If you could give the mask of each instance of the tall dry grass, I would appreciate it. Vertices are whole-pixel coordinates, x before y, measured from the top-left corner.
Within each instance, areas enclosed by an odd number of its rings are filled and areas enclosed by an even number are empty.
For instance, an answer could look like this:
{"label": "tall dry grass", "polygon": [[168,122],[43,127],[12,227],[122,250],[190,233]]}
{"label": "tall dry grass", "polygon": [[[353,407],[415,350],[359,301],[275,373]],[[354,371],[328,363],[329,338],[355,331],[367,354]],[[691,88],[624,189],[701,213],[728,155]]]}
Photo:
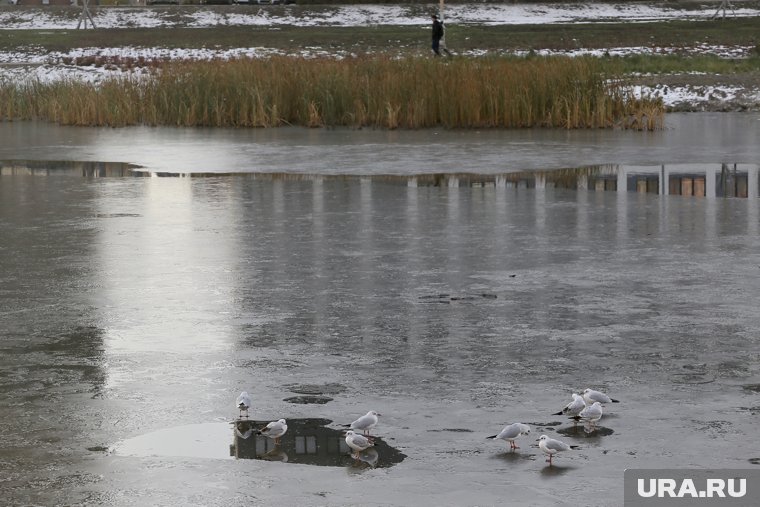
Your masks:
{"label": "tall dry grass", "polygon": [[0,85],[0,115],[6,119],[38,118],[71,125],[118,126],[139,124],[156,125],[232,127],[274,127],[283,125],[376,127],[412,129],[441,126],[450,128],[527,127],[596,128],[616,127],[659,128],[664,110],[659,100],[633,98],[619,81],[606,76],[597,58],[508,58],[454,59],[404,58],[304,59],[278,58],[169,64],[148,79],[113,78],[97,85],[71,81],[50,84]]}

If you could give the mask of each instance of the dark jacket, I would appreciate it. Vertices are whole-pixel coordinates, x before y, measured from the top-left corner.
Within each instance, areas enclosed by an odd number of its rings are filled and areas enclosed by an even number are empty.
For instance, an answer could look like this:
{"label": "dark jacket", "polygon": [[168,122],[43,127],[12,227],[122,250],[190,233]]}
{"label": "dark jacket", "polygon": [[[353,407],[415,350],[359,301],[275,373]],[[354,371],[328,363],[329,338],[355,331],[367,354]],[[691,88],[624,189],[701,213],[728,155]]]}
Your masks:
{"label": "dark jacket", "polygon": [[444,32],[443,23],[437,19],[434,19],[432,29],[432,40],[439,40],[444,37]]}

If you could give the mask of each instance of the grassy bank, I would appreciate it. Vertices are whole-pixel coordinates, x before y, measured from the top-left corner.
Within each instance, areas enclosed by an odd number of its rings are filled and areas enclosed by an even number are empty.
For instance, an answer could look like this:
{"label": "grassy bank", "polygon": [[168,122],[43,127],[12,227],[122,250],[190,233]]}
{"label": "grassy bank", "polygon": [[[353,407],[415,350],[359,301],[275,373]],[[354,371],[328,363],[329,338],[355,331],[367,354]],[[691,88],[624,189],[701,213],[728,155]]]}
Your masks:
{"label": "grassy bank", "polygon": [[[344,27],[277,25],[250,27],[241,26],[213,27],[135,28],[75,30],[79,11],[72,11],[71,30],[0,30],[0,50],[13,51],[34,47],[50,51],[64,51],[84,47],[115,47],[220,48],[263,47],[294,51],[307,47],[317,47],[336,52],[389,52],[395,54],[418,50],[428,51],[429,28],[426,24],[418,26],[401,26],[385,25]],[[650,22],[646,23],[606,23],[539,25],[514,25],[494,26],[450,24],[446,31],[447,44],[457,52],[480,51],[510,51],[522,50],[633,47],[692,47],[699,44],[756,46],[760,43],[759,20],[754,18],[730,18],[725,20]],[[228,8],[228,14],[252,8],[232,6]]]}
{"label": "grassy bank", "polygon": [[636,100],[606,77],[597,58],[505,58],[453,59],[365,57],[342,60],[277,57],[266,59],[170,64],[148,80],[118,78],[96,85],[66,81],[52,84],[34,83],[27,85],[10,84],[0,85],[0,116],[4,119],[43,119],[70,125],[117,126],[140,124],[157,125],[232,127],[270,127],[283,125],[403,128],[446,127],[450,128],[527,127],[597,128],[616,127],[651,129],[659,127],[664,109],[658,101]]}

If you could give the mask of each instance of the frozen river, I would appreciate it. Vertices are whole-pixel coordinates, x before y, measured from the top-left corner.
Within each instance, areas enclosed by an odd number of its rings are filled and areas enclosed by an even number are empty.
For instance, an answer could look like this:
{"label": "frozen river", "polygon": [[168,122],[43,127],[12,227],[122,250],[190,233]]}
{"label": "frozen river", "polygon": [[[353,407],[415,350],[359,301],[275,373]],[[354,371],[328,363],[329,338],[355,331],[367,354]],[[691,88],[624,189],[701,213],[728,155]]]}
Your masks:
{"label": "frozen river", "polygon": [[[629,468],[756,468],[760,452],[745,440],[755,433],[760,406],[760,283],[758,180],[760,118],[756,115],[682,115],[668,118],[669,129],[660,133],[523,131],[518,132],[230,131],[151,129],[72,129],[32,123],[0,124],[0,346],[0,496],[13,505],[613,505],[622,505],[623,471]],[[258,421],[293,419],[289,439],[269,460],[233,458],[235,398],[242,389],[252,394],[251,416]],[[619,399],[590,433],[553,414],[585,387],[596,387]],[[377,457],[353,461],[340,446],[340,427],[372,409],[381,413]],[[516,452],[486,438],[512,422],[528,423],[533,431]],[[557,456],[550,468],[534,442],[542,432],[580,447]],[[263,172],[187,178],[135,178],[125,162],[159,173]]]}
{"label": "frozen river", "polygon": [[709,163],[757,163],[760,159],[760,113],[685,113],[666,115],[665,129],[654,132],[643,132],[612,130],[557,130],[537,129],[465,131],[429,130],[407,131],[284,128],[268,129],[187,129],[144,127],[112,128],[61,127],[45,123],[25,122],[0,123],[0,161],[21,160],[124,162],[142,166],[150,171],[180,173],[273,172],[319,174],[368,174],[455,173],[461,172],[490,173],[523,170],[569,168],[603,164],[651,165]]}

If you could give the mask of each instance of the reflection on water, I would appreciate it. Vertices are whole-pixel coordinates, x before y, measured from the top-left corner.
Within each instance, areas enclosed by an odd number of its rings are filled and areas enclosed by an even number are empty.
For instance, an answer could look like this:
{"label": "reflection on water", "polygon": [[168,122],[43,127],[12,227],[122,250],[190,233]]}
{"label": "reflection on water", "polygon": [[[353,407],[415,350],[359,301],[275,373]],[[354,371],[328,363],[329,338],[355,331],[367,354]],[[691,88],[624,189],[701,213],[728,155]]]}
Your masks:
{"label": "reflection on water", "polygon": [[514,171],[499,174],[457,173],[357,176],[345,175],[279,173],[189,173],[149,172],[137,166],[123,163],[89,162],[11,161],[0,161],[0,175],[80,175],[86,177],[115,177],[134,176],[175,177],[186,176],[196,178],[236,176],[262,181],[349,181],[353,180],[381,182],[411,186],[532,188],[536,189],[557,188],[585,190],[627,192],[706,197],[759,197],[760,191],[757,164],[666,164],[654,166],[600,165],[575,168],[548,170]]}
{"label": "reflection on water", "polygon": [[283,401],[296,404],[324,404],[328,403],[333,400],[333,398],[322,396],[300,395],[286,398]]}
{"label": "reflection on water", "polygon": [[10,161],[0,160],[0,176],[27,175],[44,176],[65,175],[80,176],[93,178],[102,177],[142,177],[150,175],[139,171],[139,166],[133,164],[113,162],[69,161],[49,161],[15,160]]}
{"label": "reflection on water", "polygon": [[[760,190],[757,164],[664,164],[656,166],[601,165],[566,169],[519,171],[497,174],[457,173],[365,176],[274,173],[246,173],[237,175],[259,180],[268,181],[361,180],[405,185],[411,187],[492,187],[544,189],[549,188],[646,193],[664,195],[676,195],[706,197],[758,197]],[[198,177],[219,177],[220,173],[194,173],[185,176]],[[175,177],[181,175],[176,173],[148,173],[160,177]]]}
{"label": "reflection on water", "polygon": [[110,450],[116,455],[142,457],[150,456],[207,458],[216,459],[254,459],[320,466],[339,467],[351,466],[358,467],[386,468],[402,462],[406,456],[383,441],[382,437],[375,437],[373,447],[357,455],[346,445],[344,431],[327,427],[332,421],[325,419],[287,419],[288,430],[277,445],[274,440],[258,433],[269,422],[239,419],[231,423],[206,423],[167,428],[122,441],[114,445]]}
{"label": "reflection on water", "polygon": [[610,436],[614,433],[613,429],[600,426],[590,426],[586,424],[576,425],[564,428],[557,429],[557,433],[566,437],[587,438],[594,438]]}
{"label": "reflection on water", "polygon": [[556,461],[551,465],[547,463],[541,470],[541,476],[545,478],[561,476],[572,470],[573,470],[577,467],[569,466],[557,465]]}
{"label": "reflection on water", "polygon": [[230,455],[237,458],[250,459],[258,459],[324,466],[345,466],[354,461],[368,467],[389,467],[401,462],[406,456],[385,443],[380,436],[374,438],[374,446],[358,454],[352,454],[352,450],[346,445],[344,431],[326,427],[331,421],[323,419],[287,419],[288,431],[281,439],[279,445],[275,444],[273,439],[257,434],[257,430],[265,426],[267,421],[238,420],[233,423],[234,442],[230,445]]}

